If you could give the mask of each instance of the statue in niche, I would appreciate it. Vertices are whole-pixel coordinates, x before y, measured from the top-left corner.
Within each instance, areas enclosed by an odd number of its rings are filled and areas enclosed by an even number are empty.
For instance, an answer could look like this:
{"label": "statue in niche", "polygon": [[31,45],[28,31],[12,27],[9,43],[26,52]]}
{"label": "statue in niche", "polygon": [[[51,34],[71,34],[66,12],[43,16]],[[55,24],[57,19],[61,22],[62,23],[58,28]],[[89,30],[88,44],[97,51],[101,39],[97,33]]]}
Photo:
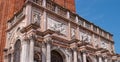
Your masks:
{"label": "statue in niche", "polygon": [[91,36],[85,33],[84,33],[80,36],[82,36],[82,41],[87,42],[89,43],[91,40]]}
{"label": "statue in niche", "polygon": [[39,26],[40,24],[41,17],[39,13],[34,13],[33,16],[33,23]]}
{"label": "statue in niche", "polygon": [[75,38],[75,29],[72,28],[71,31],[71,37],[74,38]]}
{"label": "statue in niche", "polygon": [[65,26],[65,24],[61,23],[60,26],[60,32],[64,34],[66,33]]}
{"label": "statue in niche", "polygon": [[88,42],[92,41],[91,40],[91,36],[90,35],[86,35],[88,36]]}
{"label": "statue in niche", "polygon": [[95,47],[99,47],[98,46],[97,38],[94,38],[95,45],[94,43]]}
{"label": "statue in niche", "polygon": [[102,48],[106,48],[106,44],[103,40],[101,43]]}

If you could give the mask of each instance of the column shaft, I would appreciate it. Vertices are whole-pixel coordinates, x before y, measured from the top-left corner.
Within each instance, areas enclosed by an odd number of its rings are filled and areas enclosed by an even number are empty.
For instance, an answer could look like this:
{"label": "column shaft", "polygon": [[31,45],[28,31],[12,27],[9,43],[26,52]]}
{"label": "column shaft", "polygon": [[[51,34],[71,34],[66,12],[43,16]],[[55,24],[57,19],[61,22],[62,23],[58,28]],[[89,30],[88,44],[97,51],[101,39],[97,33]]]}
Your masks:
{"label": "column shaft", "polygon": [[30,53],[29,56],[30,54],[29,58],[29,62],[34,62],[34,40],[32,38],[30,41],[30,51],[29,51]]}
{"label": "column shaft", "polygon": [[77,62],[77,52],[78,51],[74,50],[74,62]]}
{"label": "column shaft", "polygon": [[51,51],[50,44],[47,44],[47,55],[46,62],[51,62]]}
{"label": "column shaft", "polygon": [[23,41],[22,47],[21,58],[21,62],[28,62],[28,47],[27,49],[28,45],[27,41]]}
{"label": "column shaft", "polygon": [[87,62],[86,59],[86,53],[83,53],[83,62]]}
{"label": "column shaft", "polygon": [[100,56],[99,58],[99,62],[102,62],[102,58]]}
{"label": "column shaft", "polygon": [[105,62],[108,62],[107,58],[106,60],[105,58]]}

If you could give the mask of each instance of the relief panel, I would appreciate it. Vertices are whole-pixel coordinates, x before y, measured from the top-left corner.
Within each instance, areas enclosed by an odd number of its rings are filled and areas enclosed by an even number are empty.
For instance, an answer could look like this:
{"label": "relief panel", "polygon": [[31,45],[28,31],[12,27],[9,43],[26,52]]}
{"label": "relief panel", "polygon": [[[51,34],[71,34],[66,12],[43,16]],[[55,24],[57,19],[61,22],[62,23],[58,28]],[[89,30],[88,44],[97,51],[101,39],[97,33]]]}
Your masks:
{"label": "relief panel", "polygon": [[71,38],[74,39],[75,39],[75,37],[76,33],[75,28],[71,28]]}
{"label": "relief panel", "polygon": [[79,35],[80,37],[80,41],[84,41],[90,43],[92,39],[91,33],[88,32],[82,29],[80,29]]}
{"label": "relief panel", "polygon": [[94,35],[94,40],[93,38],[94,42],[94,46],[97,47],[98,47],[99,41],[98,39],[100,38],[96,35]]}
{"label": "relief panel", "polygon": [[52,18],[48,17],[47,18],[47,22],[48,20],[47,25],[48,25],[47,28],[57,32],[62,34],[67,35],[66,33],[67,31],[67,25]]}
{"label": "relief panel", "polygon": [[106,41],[101,39],[101,47],[107,49],[108,43],[107,45]]}
{"label": "relief panel", "polygon": [[41,15],[43,15],[39,12],[41,11],[36,10],[33,8],[35,10],[32,10],[32,23],[38,26],[40,26],[41,19]]}

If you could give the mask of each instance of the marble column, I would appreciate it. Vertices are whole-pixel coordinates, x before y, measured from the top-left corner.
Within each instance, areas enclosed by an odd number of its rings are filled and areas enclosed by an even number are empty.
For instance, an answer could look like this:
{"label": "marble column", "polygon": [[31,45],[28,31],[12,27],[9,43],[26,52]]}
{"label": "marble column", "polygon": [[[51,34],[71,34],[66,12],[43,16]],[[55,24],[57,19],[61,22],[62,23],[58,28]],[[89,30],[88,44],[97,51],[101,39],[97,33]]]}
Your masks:
{"label": "marble column", "polygon": [[29,56],[29,62],[34,62],[34,39],[31,37],[30,41],[30,45]]}
{"label": "marble column", "polygon": [[21,58],[21,62],[29,62],[28,59],[29,61],[28,56],[29,55],[28,52],[29,52],[28,49],[28,41],[23,41],[22,46]]}
{"label": "marble column", "polygon": [[105,62],[108,62],[107,58],[105,58]]}
{"label": "marble column", "polygon": [[51,62],[51,48],[49,43],[47,43],[47,53],[46,51],[47,55],[46,58],[46,62]]}
{"label": "marble column", "polygon": [[46,62],[46,48],[45,43],[42,43],[42,62]]}
{"label": "marble column", "polygon": [[87,53],[83,52],[83,62],[88,62],[86,61],[87,57],[86,59],[86,54]]}
{"label": "marble column", "polygon": [[99,62],[102,62],[102,58],[103,57],[99,56]]}
{"label": "marble column", "polygon": [[73,53],[74,55],[74,62],[77,62],[77,51],[75,49]]}

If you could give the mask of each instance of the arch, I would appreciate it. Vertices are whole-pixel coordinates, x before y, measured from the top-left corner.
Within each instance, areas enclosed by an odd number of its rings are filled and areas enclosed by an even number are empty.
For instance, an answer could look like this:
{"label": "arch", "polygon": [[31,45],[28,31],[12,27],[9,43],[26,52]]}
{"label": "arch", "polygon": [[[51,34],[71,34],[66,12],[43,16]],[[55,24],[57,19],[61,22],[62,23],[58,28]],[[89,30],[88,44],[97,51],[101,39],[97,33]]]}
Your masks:
{"label": "arch", "polygon": [[51,62],[64,62],[63,55],[62,57],[61,53],[57,52],[59,51],[53,50],[51,52]]}
{"label": "arch", "polygon": [[[64,49],[55,47],[54,47],[50,50],[53,51],[54,50],[60,53],[64,59],[68,58],[67,57],[67,53]],[[65,61],[65,60],[64,60],[64,61]]]}
{"label": "arch", "polygon": [[34,62],[41,62],[41,56],[40,52],[35,52],[34,55]]}
{"label": "arch", "polygon": [[14,55],[13,59],[13,62],[20,62],[20,58],[21,50],[21,41],[18,39],[14,45],[14,52],[13,57]]}

